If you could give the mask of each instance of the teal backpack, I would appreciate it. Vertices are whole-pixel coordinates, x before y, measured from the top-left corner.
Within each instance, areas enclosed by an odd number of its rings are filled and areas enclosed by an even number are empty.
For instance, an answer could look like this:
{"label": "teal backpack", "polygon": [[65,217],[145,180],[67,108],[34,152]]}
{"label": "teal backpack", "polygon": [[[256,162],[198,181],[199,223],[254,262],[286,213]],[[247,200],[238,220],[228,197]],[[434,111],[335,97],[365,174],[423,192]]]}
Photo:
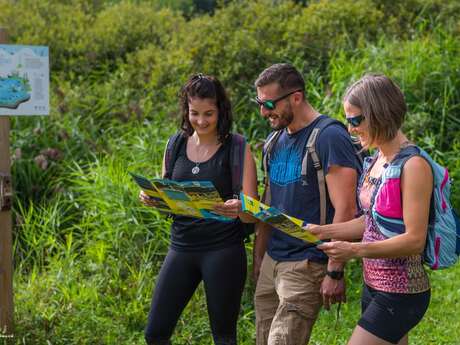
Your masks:
{"label": "teal backpack", "polygon": [[[450,202],[451,184],[447,169],[439,165],[422,149],[414,145],[409,145],[401,150],[382,174],[381,180],[377,184],[371,199],[371,212],[378,229],[385,237],[389,238],[405,232],[405,226],[403,220],[400,181],[403,168],[408,159],[416,155],[423,157],[430,164],[433,173],[434,183],[430,210],[430,214],[426,244],[424,252],[424,263],[434,270],[450,267],[456,263],[460,254],[460,224],[459,219]],[[364,172],[368,171],[376,159],[377,155],[367,158],[364,164]],[[362,184],[365,173],[363,173],[360,184]]]}

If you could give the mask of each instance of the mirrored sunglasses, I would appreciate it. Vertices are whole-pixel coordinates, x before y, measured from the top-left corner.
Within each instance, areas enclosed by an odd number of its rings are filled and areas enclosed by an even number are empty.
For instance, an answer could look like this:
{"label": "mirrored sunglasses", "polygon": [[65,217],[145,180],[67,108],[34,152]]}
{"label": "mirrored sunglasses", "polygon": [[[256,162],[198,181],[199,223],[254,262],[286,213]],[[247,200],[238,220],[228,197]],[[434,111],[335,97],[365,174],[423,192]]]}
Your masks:
{"label": "mirrored sunglasses", "polygon": [[358,127],[364,121],[365,117],[362,115],[358,115],[356,116],[350,117],[346,117],[346,122],[353,127]]}
{"label": "mirrored sunglasses", "polygon": [[254,100],[259,106],[260,107],[261,106],[268,110],[274,110],[276,107],[276,103],[280,101],[297,92],[303,92],[303,90],[301,89],[297,89],[281,96],[273,100],[266,100],[264,101],[260,100],[257,96]]}

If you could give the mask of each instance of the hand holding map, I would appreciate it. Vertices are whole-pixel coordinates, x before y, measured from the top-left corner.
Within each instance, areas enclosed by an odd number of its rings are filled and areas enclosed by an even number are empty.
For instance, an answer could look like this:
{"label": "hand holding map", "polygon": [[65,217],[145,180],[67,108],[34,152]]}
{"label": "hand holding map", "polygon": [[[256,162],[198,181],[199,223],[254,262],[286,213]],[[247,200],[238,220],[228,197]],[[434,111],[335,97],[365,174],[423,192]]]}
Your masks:
{"label": "hand holding map", "polygon": [[241,201],[237,199],[232,199],[228,200],[223,203],[219,203],[214,206],[214,210],[218,213],[227,217],[233,218],[237,218],[239,214],[241,211]]}
{"label": "hand holding map", "polygon": [[156,208],[161,212],[165,213],[189,216],[199,218],[208,218],[226,222],[235,220],[230,216],[223,216],[215,213],[215,210],[224,203],[211,181],[186,181],[180,182],[164,179],[154,179],[150,180],[142,176],[133,173],[129,173],[141,188],[145,196],[141,194],[140,197],[145,204]]}
{"label": "hand holding map", "polygon": [[275,208],[264,204],[257,200],[245,195],[246,194],[241,193],[242,210],[248,213],[262,221],[267,223],[291,236],[301,239],[306,242],[314,244],[321,244],[322,241],[302,226],[307,226],[303,220],[287,215]]}

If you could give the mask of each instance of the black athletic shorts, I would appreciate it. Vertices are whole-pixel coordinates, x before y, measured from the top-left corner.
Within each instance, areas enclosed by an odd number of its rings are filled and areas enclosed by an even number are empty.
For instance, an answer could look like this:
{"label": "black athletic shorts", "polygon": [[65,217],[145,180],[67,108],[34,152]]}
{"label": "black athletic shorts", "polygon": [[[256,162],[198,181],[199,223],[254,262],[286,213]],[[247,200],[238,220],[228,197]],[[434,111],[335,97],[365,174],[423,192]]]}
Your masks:
{"label": "black athletic shorts", "polygon": [[420,322],[428,308],[430,297],[430,290],[424,292],[412,294],[398,293],[389,293],[376,290],[364,284],[361,301],[362,315],[358,323],[361,327],[379,338],[391,343],[396,344],[414,327]]}

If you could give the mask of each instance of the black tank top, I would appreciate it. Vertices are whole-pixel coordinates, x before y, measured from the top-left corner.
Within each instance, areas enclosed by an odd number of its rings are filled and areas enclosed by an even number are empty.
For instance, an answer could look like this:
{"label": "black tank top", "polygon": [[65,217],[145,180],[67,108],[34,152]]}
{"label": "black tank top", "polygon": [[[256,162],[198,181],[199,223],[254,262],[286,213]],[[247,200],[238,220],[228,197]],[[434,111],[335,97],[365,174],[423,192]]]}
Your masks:
{"label": "black tank top", "polygon": [[[208,219],[180,216],[174,216],[174,221],[171,227],[171,248],[178,251],[195,251],[214,250],[243,242],[243,237],[242,224],[239,219],[229,222],[224,222]],[[188,159],[186,152],[187,139],[185,140],[179,149],[178,155],[172,171],[172,179],[178,181],[190,181],[194,180],[203,181],[210,181],[213,183],[223,200],[227,200],[233,197],[232,183],[230,161],[230,152],[231,138],[227,138],[214,155],[209,160],[199,164],[199,173],[195,175],[191,172],[196,164]]]}

